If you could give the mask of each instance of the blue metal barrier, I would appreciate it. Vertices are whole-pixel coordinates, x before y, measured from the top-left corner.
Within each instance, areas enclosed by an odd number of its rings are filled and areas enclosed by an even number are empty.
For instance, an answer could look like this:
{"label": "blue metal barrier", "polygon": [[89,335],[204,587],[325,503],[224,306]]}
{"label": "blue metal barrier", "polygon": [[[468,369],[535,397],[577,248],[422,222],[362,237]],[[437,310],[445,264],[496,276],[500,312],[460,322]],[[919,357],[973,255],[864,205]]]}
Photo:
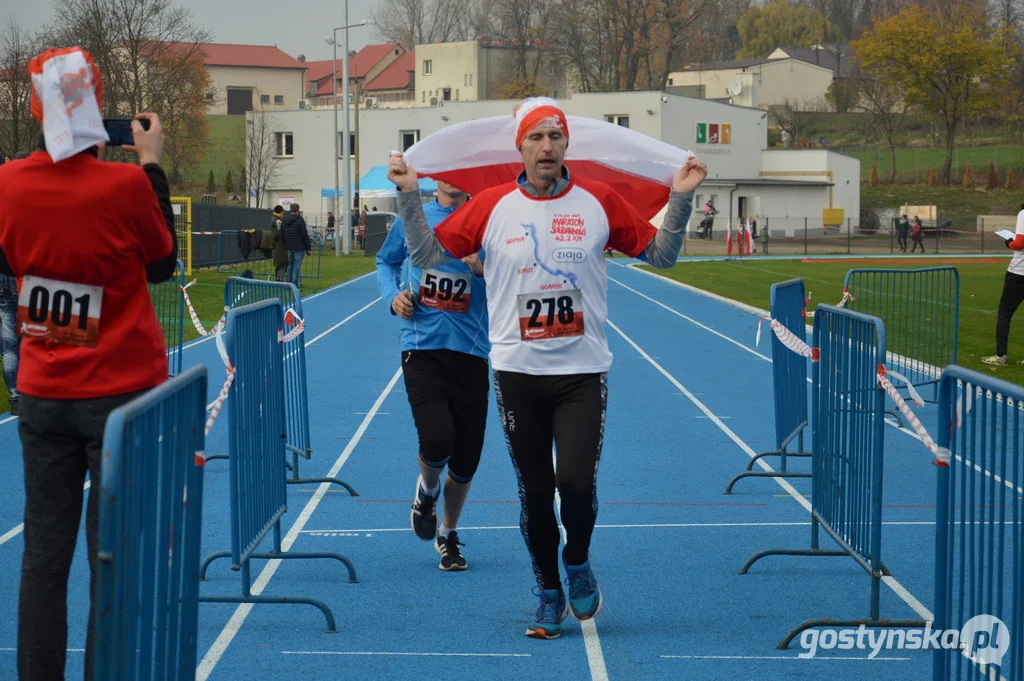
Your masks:
{"label": "blue metal barrier", "polygon": [[[211,553],[202,563],[199,577],[204,580],[208,566],[218,558],[230,556],[232,568],[242,572],[242,596],[201,596],[202,602],[259,603],[301,603],[315,606],[325,614],[328,632],[337,631],[333,614],[323,601],[308,598],[259,596],[251,594],[250,562],[252,558],[274,559],[332,558],[342,562],[348,570],[349,582],[358,582],[352,562],[340,554],[323,552],[283,552],[281,542],[281,518],[287,510],[286,475],[284,463],[286,431],[284,367],[283,348],[278,335],[283,327],[283,308],[280,300],[276,298],[232,309],[227,312],[225,336],[226,350],[236,374],[228,397],[231,531],[231,550]],[[272,531],[274,547],[269,553],[256,553],[258,547]]]}
{"label": "blue metal barrier", "polygon": [[185,265],[178,259],[174,276],[171,280],[158,284],[149,284],[149,293],[162,330],[168,357],[169,372],[171,376],[181,373],[184,336],[185,304],[181,289],[185,283]]}
{"label": "blue metal barrier", "polygon": [[[284,373],[287,426],[287,449],[292,455],[292,461],[289,465],[293,475],[286,481],[290,484],[332,483],[341,486],[354,496],[359,495],[348,483],[336,478],[301,478],[299,470],[299,458],[311,459],[311,443],[305,353],[305,334],[301,333],[284,344]],[[305,320],[301,298],[297,289],[293,284],[282,282],[267,282],[230,276],[225,283],[224,304],[228,309],[273,298],[281,300],[285,310],[291,309],[299,319]],[[286,323],[284,329],[286,333],[295,326]],[[225,458],[222,454],[212,458]]]}
{"label": "blue metal barrier", "polygon": [[[758,454],[749,461],[745,471],[733,477],[724,493],[730,494],[737,481],[746,477],[809,478],[811,473],[789,471],[788,466],[788,457],[810,457],[811,453],[804,450],[804,432],[809,424],[808,411],[807,358],[788,349],[772,331],[768,330],[772,345],[774,407],[776,431],[776,449]],[[772,284],[770,291],[770,315],[802,341],[806,342],[806,298],[803,278]],[[780,456],[779,469],[775,471],[753,471],[754,464],[760,459],[767,456]],[[796,439],[798,451],[792,452],[787,451]]]}
{"label": "blue metal barrier", "polygon": [[937,467],[935,596],[934,631],[969,631],[972,618],[987,616],[1000,619],[1001,624],[976,620],[985,636],[958,641],[968,650],[934,649],[933,674],[934,681],[949,681],[953,679],[1020,679],[1024,673],[1024,485],[1024,388],[954,365],[943,370],[939,390],[939,425],[936,442],[951,452],[950,464]]}
{"label": "blue metal barrier", "polygon": [[[793,639],[806,629],[823,626],[924,627],[924,621],[880,620],[879,603],[881,578],[890,574],[881,557],[883,458],[885,393],[878,383],[877,368],[886,357],[886,333],[880,319],[828,305],[818,305],[814,320],[814,341],[819,350],[819,361],[812,364],[812,432],[814,451],[812,456],[811,549],[782,549],[763,551],[751,557],[738,573],[745,574],[756,561],[769,555],[850,556],[871,576],[870,613],[868,619],[845,621],[825,618],[808,620],[790,631],[777,648],[785,650]],[[819,548],[819,527],[840,546],[839,551]]]}
{"label": "blue metal barrier", "polygon": [[[960,283],[958,269],[947,266],[911,270],[897,269],[852,269],[846,275],[844,285],[855,299],[848,301],[846,308],[880,318],[888,334],[886,368],[900,373],[916,387],[934,385],[932,401],[937,400],[938,382],[942,368],[957,362]],[[902,420],[897,412],[890,412],[902,426]]]}
{"label": "blue metal barrier", "polygon": [[106,681],[190,681],[195,679],[200,548],[202,532],[204,431],[207,376],[205,367],[195,366],[112,412],[106,423],[99,491],[100,524],[96,571],[94,677]]}

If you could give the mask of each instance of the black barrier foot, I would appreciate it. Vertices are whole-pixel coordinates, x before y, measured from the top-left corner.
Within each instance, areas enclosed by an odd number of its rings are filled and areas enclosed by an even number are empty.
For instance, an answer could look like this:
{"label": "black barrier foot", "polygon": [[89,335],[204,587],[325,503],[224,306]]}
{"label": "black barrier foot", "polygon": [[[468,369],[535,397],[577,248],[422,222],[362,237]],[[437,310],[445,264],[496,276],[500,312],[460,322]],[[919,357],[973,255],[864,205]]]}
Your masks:
{"label": "black barrier foot", "polygon": [[778,549],[759,552],[750,558],[740,570],[738,574],[746,574],[751,566],[760,559],[768,556],[777,555],[810,556],[850,556],[848,552],[840,550],[798,549]]}
{"label": "black barrier foot", "polygon": [[231,551],[218,551],[211,554],[204,560],[201,566],[200,575],[199,574],[200,581],[206,581],[206,572],[209,565],[216,559],[227,557],[231,557]]}
{"label": "black barrier foot", "polygon": [[226,460],[230,457],[226,454],[215,454],[213,455],[207,455],[204,460],[208,462],[208,461],[220,459]]}
{"label": "black barrier foot", "polygon": [[811,478],[811,473],[801,473],[785,471],[770,472],[766,471],[747,471],[736,476],[731,480],[724,494],[732,494],[733,487],[740,479],[750,477],[775,478]]}
{"label": "black barrier foot", "polygon": [[924,628],[927,624],[922,620],[887,620],[883,619],[843,620],[839,620],[824,618],[819,618],[806,621],[790,631],[784,639],[777,646],[777,650],[786,650],[794,638],[806,630],[819,627],[838,628],[845,628],[858,627],[862,624],[866,627],[895,628],[915,629]]}
{"label": "black barrier foot", "polygon": [[343,563],[347,567],[349,578],[349,583],[358,583],[358,579],[355,570],[354,566],[349,559],[340,554],[329,552],[278,552],[274,551],[269,553],[251,554],[250,558],[274,560],[285,559],[297,559],[328,558],[335,559]]}
{"label": "black barrier foot", "polygon": [[905,425],[901,416],[899,412],[891,410],[886,410],[884,414],[890,415],[894,418],[897,426],[901,428],[905,428]]}
{"label": "black barrier foot", "polygon": [[351,496],[360,496],[348,483],[336,478],[289,478],[287,481],[288,484],[314,484],[327,483],[336,484],[348,491]]}
{"label": "black barrier foot", "polygon": [[332,612],[328,606],[320,600],[308,598],[275,597],[251,596],[199,596],[199,602],[225,603],[303,604],[311,605],[321,610],[327,621],[326,633],[338,633],[335,619]]}

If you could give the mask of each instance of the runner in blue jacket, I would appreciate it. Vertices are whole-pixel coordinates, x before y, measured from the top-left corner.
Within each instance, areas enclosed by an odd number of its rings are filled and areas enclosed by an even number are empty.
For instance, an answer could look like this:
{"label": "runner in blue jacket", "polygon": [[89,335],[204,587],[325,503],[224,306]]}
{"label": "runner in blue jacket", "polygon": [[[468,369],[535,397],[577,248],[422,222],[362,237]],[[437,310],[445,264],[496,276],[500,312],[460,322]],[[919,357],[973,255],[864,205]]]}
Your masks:
{"label": "runner in blue jacket", "polygon": [[[488,358],[489,350],[487,305],[481,257],[473,256],[424,271],[411,264],[400,217],[394,224],[376,258],[378,287],[382,297],[390,303],[392,314],[400,317],[402,364],[406,390],[418,434],[420,472],[409,519],[417,537],[434,543],[442,570],[464,570],[468,567],[455,530],[481,457],[489,398]],[[464,192],[439,180],[437,199],[423,208],[431,230],[469,200]],[[437,526],[436,504],[440,495],[440,477],[446,466],[448,472],[444,490],[444,515],[440,531]]]}

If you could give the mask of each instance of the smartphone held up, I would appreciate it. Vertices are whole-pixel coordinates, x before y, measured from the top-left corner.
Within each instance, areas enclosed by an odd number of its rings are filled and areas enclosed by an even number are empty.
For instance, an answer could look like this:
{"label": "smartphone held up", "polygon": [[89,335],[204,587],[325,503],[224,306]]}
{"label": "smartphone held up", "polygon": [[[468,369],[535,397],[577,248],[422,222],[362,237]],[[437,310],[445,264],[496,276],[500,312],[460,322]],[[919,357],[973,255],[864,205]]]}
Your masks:
{"label": "smartphone held up", "polygon": [[130,146],[134,145],[134,137],[132,127],[132,121],[138,120],[144,130],[149,130],[150,126],[150,119],[144,119],[129,118],[117,119],[103,119],[104,128],[109,138],[108,145],[115,147]]}

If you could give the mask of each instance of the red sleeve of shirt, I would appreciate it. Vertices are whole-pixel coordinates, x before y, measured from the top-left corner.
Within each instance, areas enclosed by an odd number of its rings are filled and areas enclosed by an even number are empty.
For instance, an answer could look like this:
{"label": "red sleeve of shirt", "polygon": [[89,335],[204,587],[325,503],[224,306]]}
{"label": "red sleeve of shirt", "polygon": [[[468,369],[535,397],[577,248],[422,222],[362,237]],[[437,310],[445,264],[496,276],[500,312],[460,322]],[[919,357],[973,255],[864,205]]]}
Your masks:
{"label": "red sleeve of shirt", "polygon": [[131,183],[132,193],[136,197],[132,218],[132,222],[139,244],[143,263],[148,264],[166,257],[170,254],[173,246],[164,215],[160,208],[157,198],[148,178],[141,168],[133,168]]}
{"label": "red sleeve of shirt", "polygon": [[635,258],[640,256],[655,237],[657,230],[652,224],[637,213],[631,205],[609,186],[599,183],[586,182],[580,184],[599,200],[607,216],[609,227],[609,236],[608,243],[613,249]]}
{"label": "red sleeve of shirt", "polygon": [[1010,249],[1018,251],[1024,250],[1024,234],[1017,234],[1014,240],[1010,241],[1008,245]]}
{"label": "red sleeve of shirt", "polygon": [[484,234],[496,204],[509,193],[509,184],[487,189],[474,197],[439,224],[434,231],[443,248],[455,258],[463,258],[481,251]]}

